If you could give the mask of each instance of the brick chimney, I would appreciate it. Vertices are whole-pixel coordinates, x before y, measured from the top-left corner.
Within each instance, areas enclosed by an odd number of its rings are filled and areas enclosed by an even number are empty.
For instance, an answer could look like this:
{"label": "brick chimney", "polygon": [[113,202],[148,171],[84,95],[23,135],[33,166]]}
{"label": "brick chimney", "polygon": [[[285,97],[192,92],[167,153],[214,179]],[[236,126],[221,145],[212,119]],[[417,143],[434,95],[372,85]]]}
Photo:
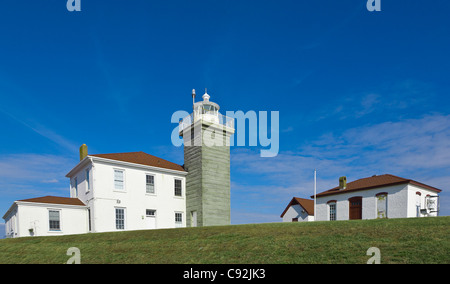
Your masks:
{"label": "brick chimney", "polygon": [[88,154],[88,149],[86,144],[84,144],[80,147],[79,151],[80,155],[80,161],[84,159]]}
{"label": "brick chimney", "polygon": [[346,176],[343,176],[339,178],[339,189],[341,190],[346,189],[347,181]]}

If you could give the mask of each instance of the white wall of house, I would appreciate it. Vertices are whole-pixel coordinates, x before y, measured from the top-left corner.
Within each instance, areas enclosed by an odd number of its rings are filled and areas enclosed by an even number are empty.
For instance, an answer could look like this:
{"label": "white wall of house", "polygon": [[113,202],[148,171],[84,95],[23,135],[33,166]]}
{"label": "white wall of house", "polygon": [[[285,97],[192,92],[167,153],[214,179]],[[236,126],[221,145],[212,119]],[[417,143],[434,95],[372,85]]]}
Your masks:
{"label": "white wall of house", "polygon": [[314,220],[314,216],[310,216],[303,207],[298,204],[294,205],[290,206],[283,216],[283,222],[292,222],[293,217],[294,218],[298,218],[298,222],[305,221],[312,221]]}
{"label": "white wall of house", "polygon": [[[45,236],[66,235],[88,233],[88,219],[86,207],[82,206],[41,203],[16,201],[5,219],[5,229],[7,237]],[[49,211],[59,211],[60,229],[58,230],[51,230],[49,224]]]}
{"label": "white wall of house", "polygon": [[[426,196],[429,195],[434,196],[438,195],[437,193],[431,190],[414,185],[410,184],[408,186],[408,203],[409,205],[407,209],[407,217],[421,217],[428,216],[420,213],[420,209],[425,209],[426,207]],[[437,216],[437,213],[430,213],[429,216]]]}
{"label": "white wall of house", "polygon": [[377,200],[376,196],[378,193],[387,192],[387,218],[403,218],[407,217],[408,188],[408,184],[400,184],[402,185],[397,185],[365,190],[336,194],[317,198],[317,215],[316,217],[318,221],[324,221],[329,220],[329,201],[336,200],[336,220],[349,220],[349,198],[360,196],[362,197],[362,219],[377,219]]}
{"label": "white wall of house", "polygon": [[14,203],[8,211],[3,217],[5,221],[5,236],[8,238],[18,237],[18,228],[17,224],[18,220],[17,208],[18,208],[16,203]]}
{"label": "white wall of house", "polygon": [[[360,196],[362,197],[362,219],[377,219],[377,199],[376,195],[383,192],[387,192],[387,200],[386,204],[387,208],[387,218],[396,218],[423,217],[423,214],[418,214],[418,203],[423,210],[425,207],[425,196],[430,195],[434,196],[438,194],[431,190],[410,184],[401,184],[399,185],[389,186],[351,192],[336,194],[317,198],[317,221],[323,221],[330,220],[330,214],[329,201],[336,200],[336,220],[349,220],[349,198]],[[429,215],[432,216],[437,216],[437,212]],[[417,192],[421,193],[419,196]]]}
{"label": "white wall of house", "polygon": [[[99,232],[116,231],[116,208],[123,209],[125,216],[125,230],[138,230],[160,228],[186,227],[185,178],[186,172],[175,171],[94,157],[88,157],[81,162],[76,170],[71,172],[71,197],[77,197],[85,203],[90,209],[92,232]],[[115,188],[115,170],[123,171],[123,190]],[[152,175],[154,179],[154,193],[146,193],[146,175]],[[181,196],[175,196],[175,179],[181,180],[182,188]],[[181,223],[175,220],[176,212],[182,216]],[[147,209],[155,212],[155,216],[147,216]],[[89,191],[86,176],[89,172]],[[75,177],[77,180],[78,190],[75,190]]]}

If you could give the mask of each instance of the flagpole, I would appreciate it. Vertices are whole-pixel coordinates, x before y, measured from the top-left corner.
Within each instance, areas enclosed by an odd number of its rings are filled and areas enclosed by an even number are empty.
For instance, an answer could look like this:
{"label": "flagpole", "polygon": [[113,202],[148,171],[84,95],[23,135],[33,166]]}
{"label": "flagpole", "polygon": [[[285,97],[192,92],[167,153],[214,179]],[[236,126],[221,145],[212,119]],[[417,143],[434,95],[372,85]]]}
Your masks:
{"label": "flagpole", "polygon": [[193,105],[193,109],[194,109],[195,103],[195,95],[196,97],[195,89],[193,89],[192,92]]}
{"label": "flagpole", "polygon": [[316,217],[317,213],[316,208],[316,169],[314,169],[314,221],[316,221]]}

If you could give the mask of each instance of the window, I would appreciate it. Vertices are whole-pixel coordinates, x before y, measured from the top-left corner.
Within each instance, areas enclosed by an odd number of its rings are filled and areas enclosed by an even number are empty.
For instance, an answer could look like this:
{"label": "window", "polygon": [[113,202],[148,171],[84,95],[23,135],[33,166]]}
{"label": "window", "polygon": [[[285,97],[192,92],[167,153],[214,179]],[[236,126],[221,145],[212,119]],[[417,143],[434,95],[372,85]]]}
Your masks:
{"label": "window", "polygon": [[150,209],[146,209],[146,216],[149,217],[155,217],[156,215],[156,210]]}
{"label": "window", "polygon": [[146,193],[151,194],[155,194],[154,180],[154,176],[152,175],[146,175]]}
{"label": "window", "polygon": [[123,208],[115,208],[116,222],[116,229],[121,230],[125,229],[125,209]]}
{"label": "window", "polygon": [[416,217],[421,217],[421,215],[420,211],[422,206],[421,197],[421,192],[417,191],[416,194]]}
{"label": "window", "polygon": [[175,212],[175,226],[177,227],[181,227],[182,225],[182,214],[184,213],[179,212]]}
{"label": "window", "polygon": [[175,179],[174,184],[175,192],[175,196],[182,196],[182,181],[178,179]]}
{"label": "window", "polygon": [[90,169],[86,169],[85,173],[86,175],[86,192],[90,190],[91,189],[90,180]]}
{"label": "window", "polygon": [[335,220],[336,220],[336,203],[334,202],[330,202],[329,204],[328,202],[329,212],[329,219],[330,221]]}
{"label": "window", "polygon": [[436,196],[432,196],[428,194],[427,194],[425,198],[425,204],[427,212],[427,214],[434,213],[438,213],[439,209],[439,196],[435,195]]}
{"label": "window", "polygon": [[124,190],[124,171],[122,170],[114,170],[114,189],[119,190]]}
{"label": "window", "polygon": [[74,182],[75,197],[78,197],[78,181],[77,177],[75,177]]}
{"label": "window", "polygon": [[377,206],[377,218],[387,218],[387,195],[389,195],[385,192],[381,193],[376,194]]}
{"label": "window", "polygon": [[49,230],[52,231],[59,231],[61,230],[60,223],[60,211],[58,210],[49,210]]}

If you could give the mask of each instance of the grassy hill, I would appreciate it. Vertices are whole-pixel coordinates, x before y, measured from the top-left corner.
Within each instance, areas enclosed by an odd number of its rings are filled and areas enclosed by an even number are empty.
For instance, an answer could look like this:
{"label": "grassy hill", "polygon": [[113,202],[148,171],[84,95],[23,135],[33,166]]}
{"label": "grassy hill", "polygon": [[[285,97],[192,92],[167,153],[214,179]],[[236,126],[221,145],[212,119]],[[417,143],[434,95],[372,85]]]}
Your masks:
{"label": "grassy hill", "polygon": [[347,221],[297,223],[271,223],[209,227],[102,233],[54,237],[35,237],[0,240],[0,263],[65,263],[71,257],[66,255],[67,249],[71,247],[79,247],[81,254],[81,263],[175,263],[192,264],[196,263],[241,264],[317,263],[366,263],[370,257],[365,254],[370,247],[379,247],[381,254],[381,263],[450,263],[450,217],[391,219]]}

